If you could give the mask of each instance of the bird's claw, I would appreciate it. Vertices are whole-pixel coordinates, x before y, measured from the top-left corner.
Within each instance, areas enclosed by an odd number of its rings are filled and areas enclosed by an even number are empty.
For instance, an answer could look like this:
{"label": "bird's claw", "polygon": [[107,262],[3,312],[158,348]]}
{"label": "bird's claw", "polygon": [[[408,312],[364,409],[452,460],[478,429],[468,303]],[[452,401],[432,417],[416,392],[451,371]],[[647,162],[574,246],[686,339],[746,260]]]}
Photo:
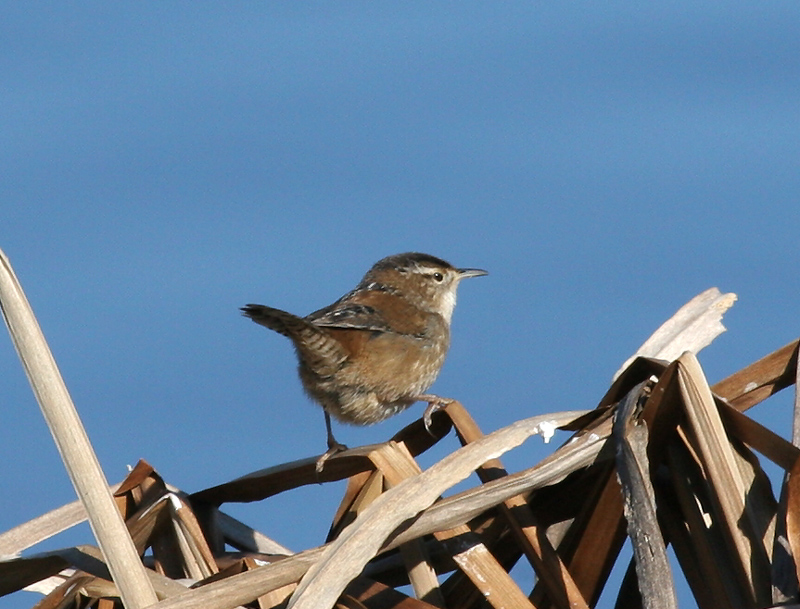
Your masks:
{"label": "bird's claw", "polygon": [[318,475],[322,473],[324,466],[328,459],[341,452],[348,450],[348,446],[335,441],[328,443],[329,449],[319,457],[315,466],[315,470]]}
{"label": "bird's claw", "polygon": [[421,396],[422,400],[429,402],[423,414],[423,422],[426,430],[431,436],[435,436],[432,430],[432,415],[436,412],[444,409],[455,400],[445,398],[441,398],[437,396]]}

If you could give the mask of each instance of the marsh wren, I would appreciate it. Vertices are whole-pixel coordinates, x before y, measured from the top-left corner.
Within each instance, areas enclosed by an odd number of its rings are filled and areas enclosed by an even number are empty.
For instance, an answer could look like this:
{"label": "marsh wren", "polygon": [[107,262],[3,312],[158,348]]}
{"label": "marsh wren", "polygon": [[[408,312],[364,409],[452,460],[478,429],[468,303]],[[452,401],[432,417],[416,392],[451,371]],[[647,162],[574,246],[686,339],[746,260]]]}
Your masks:
{"label": "marsh wren", "polygon": [[459,269],[436,257],[420,253],[405,253],[387,257],[379,261],[369,270],[355,289],[328,306],[303,317],[263,305],[249,304],[242,308],[243,314],[255,322],[290,338],[294,344],[299,362],[299,375],[306,393],[323,407],[327,432],[328,450],[316,464],[319,472],[326,458],[345,447],[336,441],[332,432],[330,416],[346,423],[367,425],[379,422],[407,408],[416,401],[426,401],[429,405],[425,412],[426,427],[430,425],[430,413],[450,400],[425,393],[439,375],[450,343],[450,323],[455,305],[458,284],[463,278],[487,275],[486,271],[478,269]]}

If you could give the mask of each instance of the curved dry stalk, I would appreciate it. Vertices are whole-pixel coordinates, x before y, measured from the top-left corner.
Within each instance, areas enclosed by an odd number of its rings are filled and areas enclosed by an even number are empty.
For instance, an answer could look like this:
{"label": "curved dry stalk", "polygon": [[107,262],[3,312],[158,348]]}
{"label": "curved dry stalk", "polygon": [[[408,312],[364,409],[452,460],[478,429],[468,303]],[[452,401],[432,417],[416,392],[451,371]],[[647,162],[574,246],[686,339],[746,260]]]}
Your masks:
{"label": "curved dry stalk", "polygon": [[484,437],[452,453],[419,475],[407,479],[378,497],[352,525],[343,531],[339,538],[327,547],[319,561],[306,573],[289,603],[288,609],[318,609],[332,607],[349,582],[361,572],[368,561],[377,554],[386,540],[399,526],[413,518],[430,505],[446,490],[469,476],[477,467],[519,445],[532,435],[564,425],[585,414],[586,410],[536,416],[520,421]]}

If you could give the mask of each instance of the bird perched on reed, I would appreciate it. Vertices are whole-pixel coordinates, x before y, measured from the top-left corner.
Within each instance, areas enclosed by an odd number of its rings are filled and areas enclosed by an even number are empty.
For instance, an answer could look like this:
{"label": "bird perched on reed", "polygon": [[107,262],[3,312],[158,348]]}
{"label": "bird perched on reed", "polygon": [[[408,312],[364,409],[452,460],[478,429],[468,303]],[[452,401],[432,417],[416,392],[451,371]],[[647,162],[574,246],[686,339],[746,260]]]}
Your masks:
{"label": "bird perched on reed", "polygon": [[330,416],[350,424],[367,425],[379,422],[407,408],[416,401],[429,402],[425,414],[426,425],[430,424],[430,414],[449,400],[425,393],[439,375],[450,343],[450,324],[456,301],[457,287],[462,279],[488,274],[480,269],[456,268],[442,259],[423,253],[404,253],[387,257],[374,264],[356,288],[330,305],[303,317],[263,305],[249,304],[242,308],[243,314],[254,321],[291,339],[298,357],[300,379],[307,394],[323,408],[327,432],[328,450],[316,464],[319,472],[328,457],[345,447],[336,441],[332,432]]}

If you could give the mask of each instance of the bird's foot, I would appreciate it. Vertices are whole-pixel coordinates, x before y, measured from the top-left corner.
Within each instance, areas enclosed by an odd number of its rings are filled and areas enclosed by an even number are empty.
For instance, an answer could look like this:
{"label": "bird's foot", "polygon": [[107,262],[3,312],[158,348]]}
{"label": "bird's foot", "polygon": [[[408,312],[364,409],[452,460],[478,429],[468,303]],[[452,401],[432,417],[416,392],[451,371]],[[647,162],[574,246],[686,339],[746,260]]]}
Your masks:
{"label": "bird's foot", "polygon": [[336,454],[348,450],[347,446],[334,440],[328,442],[328,450],[320,456],[316,463],[315,469],[317,474],[321,474],[324,468],[326,461]]}
{"label": "bird's foot", "polygon": [[445,408],[456,400],[445,398],[430,394],[425,394],[418,396],[417,400],[427,402],[428,404],[423,414],[423,422],[426,430],[430,435],[434,435],[432,431],[432,415],[436,412]]}

